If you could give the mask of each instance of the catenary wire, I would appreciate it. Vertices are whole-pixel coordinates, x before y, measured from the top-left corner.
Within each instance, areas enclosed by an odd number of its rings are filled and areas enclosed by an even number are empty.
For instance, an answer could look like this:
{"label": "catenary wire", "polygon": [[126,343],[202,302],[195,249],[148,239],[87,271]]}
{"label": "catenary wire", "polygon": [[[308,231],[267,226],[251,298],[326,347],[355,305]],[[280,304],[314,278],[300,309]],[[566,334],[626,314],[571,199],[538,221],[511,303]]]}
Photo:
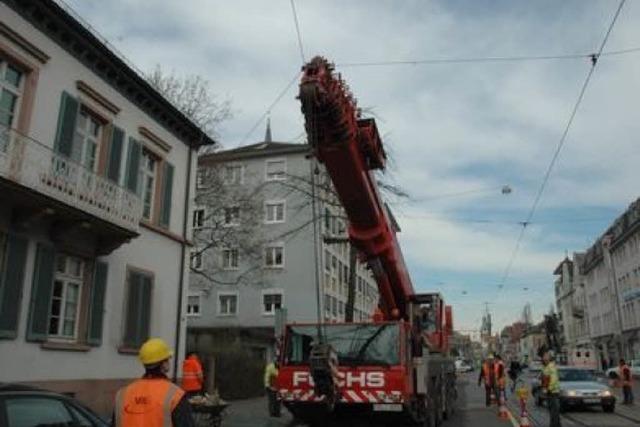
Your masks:
{"label": "catenary wire", "polygon": [[531,223],[550,178],[551,173],[556,163],[560,153],[566,141],[568,133],[572,125],[587,88],[592,77],[597,64],[614,26],[626,1],[627,0],[621,0],[610,24],[597,52],[591,55],[592,62],[586,77],[583,83],[578,97],[576,101],[553,156],[546,170],[542,181],[530,210],[525,220],[522,224],[515,246],[504,271],[499,287],[500,290],[504,289],[505,284],[508,279],[515,260],[517,256],[528,225]]}
{"label": "catenary wire", "polygon": [[295,5],[295,0],[290,0],[292,11],[297,37],[298,45],[300,52],[301,59],[303,64],[306,62],[305,57],[302,40],[298,17]]}
{"label": "catenary wire", "polygon": [[294,76],[277,96],[274,101],[270,104],[266,110],[255,123],[242,139],[239,145],[240,146],[244,144],[262,122],[270,113],[275,106],[286,94],[293,85],[298,79],[300,72],[297,72]]}
{"label": "catenary wire", "polygon": [[[342,67],[372,67],[402,65],[432,65],[445,64],[468,63],[512,62],[533,61],[567,60],[592,58],[595,53],[576,53],[572,54],[546,55],[495,56],[481,57],[438,58],[433,58],[409,60],[403,60],[351,62],[339,63],[335,65]],[[598,53],[597,56],[609,56],[629,54],[640,52],[640,47],[627,48]]]}

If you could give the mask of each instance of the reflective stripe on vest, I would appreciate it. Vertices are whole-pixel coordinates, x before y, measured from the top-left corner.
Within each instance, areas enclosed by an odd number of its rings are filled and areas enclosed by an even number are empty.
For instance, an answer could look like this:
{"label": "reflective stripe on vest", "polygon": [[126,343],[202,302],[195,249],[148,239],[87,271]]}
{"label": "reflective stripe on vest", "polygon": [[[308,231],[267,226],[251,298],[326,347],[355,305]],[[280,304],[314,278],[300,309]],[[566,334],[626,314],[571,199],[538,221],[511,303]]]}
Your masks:
{"label": "reflective stripe on vest", "polygon": [[141,379],[119,390],[116,396],[115,409],[115,427],[173,427],[172,420],[172,412],[184,395],[184,391],[179,387],[164,379]]}
{"label": "reflective stripe on vest", "polygon": [[[633,379],[633,375],[628,365],[624,365],[621,367],[619,367],[618,372],[619,377],[622,382],[623,386],[628,386],[632,385]],[[628,375],[629,379],[625,379],[625,370]]]}

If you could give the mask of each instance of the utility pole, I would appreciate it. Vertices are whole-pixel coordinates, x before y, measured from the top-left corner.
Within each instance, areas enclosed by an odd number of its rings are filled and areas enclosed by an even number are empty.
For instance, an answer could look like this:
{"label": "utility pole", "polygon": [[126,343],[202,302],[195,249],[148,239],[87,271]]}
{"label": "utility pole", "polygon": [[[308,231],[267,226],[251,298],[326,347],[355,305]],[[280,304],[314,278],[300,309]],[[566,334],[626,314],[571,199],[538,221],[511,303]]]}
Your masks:
{"label": "utility pole", "polygon": [[345,322],[351,323],[354,319],[354,314],[356,283],[357,274],[356,270],[357,252],[356,248],[352,245],[347,237],[324,237],[323,241],[326,244],[342,244],[346,243],[349,244],[350,253],[349,272],[347,287],[347,300],[345,308]]}

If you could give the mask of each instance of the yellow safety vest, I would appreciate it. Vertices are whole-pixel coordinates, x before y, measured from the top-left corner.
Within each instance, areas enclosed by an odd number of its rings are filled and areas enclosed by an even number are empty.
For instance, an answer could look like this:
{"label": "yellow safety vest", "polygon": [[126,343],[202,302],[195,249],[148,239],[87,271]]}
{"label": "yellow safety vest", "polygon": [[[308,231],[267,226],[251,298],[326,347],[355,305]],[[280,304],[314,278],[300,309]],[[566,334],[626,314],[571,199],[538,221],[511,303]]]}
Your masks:
{"label": "yellow safety vest", "polygon": [[264,376],[264,387],[269,388],[273,386],[276,378],[278,374],[278,370],[275,365],[274,363],[270,363],[266,366]]}
{"label": "yellow safety vest", "polygon": [[557,368],[554,362],[549,362],[544,368],[542,374],[549,378],[547,388],[547,392],[552,393],[558,393],[560,390],[560,385],[559,381]]}

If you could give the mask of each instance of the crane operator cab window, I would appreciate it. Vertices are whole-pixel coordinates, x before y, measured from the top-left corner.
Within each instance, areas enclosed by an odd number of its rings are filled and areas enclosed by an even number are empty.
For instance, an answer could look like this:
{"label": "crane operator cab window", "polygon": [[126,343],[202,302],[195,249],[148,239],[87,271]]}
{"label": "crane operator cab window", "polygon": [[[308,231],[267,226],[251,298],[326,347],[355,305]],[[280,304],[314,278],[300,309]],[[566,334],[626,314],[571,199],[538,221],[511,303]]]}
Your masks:
{"label": "crane operator cab window", "polygon": [[418,315],[419,319],[418,323],[419,323],[421,331],[429,333],[436,332],[436,313],[432,305],[433,304],[421,304],[419,308]]}

